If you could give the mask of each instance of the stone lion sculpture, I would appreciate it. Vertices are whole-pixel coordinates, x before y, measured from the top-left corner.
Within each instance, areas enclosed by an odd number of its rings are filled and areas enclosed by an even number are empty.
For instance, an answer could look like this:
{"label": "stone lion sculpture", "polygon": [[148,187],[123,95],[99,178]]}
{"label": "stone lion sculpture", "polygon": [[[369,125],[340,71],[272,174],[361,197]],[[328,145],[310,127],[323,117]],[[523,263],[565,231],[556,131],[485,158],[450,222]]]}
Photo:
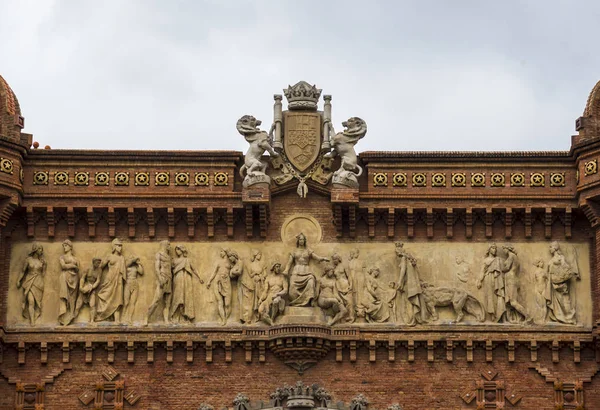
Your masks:
{"label": "stone lion sculpture", "polygon": [[358,182],[357,178],[362,174],[362,169],[357,163],[357,155],[354,148],[358,141],[366,135],[367,127],[365,121],[358,117],[352,117],[341,124],[344,126],[344,131],[336,134],[330,123],[330,130],[332,151],[325,156],[328,158],[334,158],[339,155],[341,158],[341,163],[340,167],[333,175],[333,183],[344,185],[354,188],[358,188]]}
{"label": "stone lion sculpture", "polygon": [[272,156],[277,157],[279,154],[274,151],[269,141],[269,134],[257,128],[261,125],[261,121],[250,115],[245,115],[237,121],[236,127],[238,131],[246,140],[250,144],[244,158],[244,164],[240,170],[241,177],[244,178],[243,185],[245,187],[258,183],[270,183],[270,179],[265,173],[268,164],[260,159],[266,150]]}

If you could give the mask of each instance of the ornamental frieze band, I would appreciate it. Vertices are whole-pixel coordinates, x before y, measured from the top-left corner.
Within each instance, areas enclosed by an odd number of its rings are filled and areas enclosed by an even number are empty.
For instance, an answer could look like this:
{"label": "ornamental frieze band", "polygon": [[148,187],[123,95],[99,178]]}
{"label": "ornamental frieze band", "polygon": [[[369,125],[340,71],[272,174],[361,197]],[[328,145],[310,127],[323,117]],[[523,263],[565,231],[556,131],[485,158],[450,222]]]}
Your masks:
{"label": "ornamental frieze band", "polygon": [[100,151],[41,148],[23,129],[25,122],[14,92],[0,76],[0,408],[33,409],[216,409],[250,410],[271,409],[391,410],[428,409],[595,409],[600,401],[600,273],[600,176],[600,82],[592,90],[568,151],[512,152],[359,152],[363,138],[384,141],[386,136],[367,134],[369,117],[336,118],[333,96],[303,80],[273,95],[273,118],[257,118],[250,112],[233,114],[231,128],[247,151]]}

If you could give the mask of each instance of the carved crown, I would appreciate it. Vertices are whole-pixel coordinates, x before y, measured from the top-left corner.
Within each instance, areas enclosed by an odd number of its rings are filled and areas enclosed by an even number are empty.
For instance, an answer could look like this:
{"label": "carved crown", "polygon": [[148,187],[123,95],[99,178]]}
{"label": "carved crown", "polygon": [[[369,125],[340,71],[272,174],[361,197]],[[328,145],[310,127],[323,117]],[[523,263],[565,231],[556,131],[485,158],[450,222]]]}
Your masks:
{"label": "carved crown", "polygon": [[286,98],[288,101],[288,109],[292,110],[297,109],[312,110],[316,110],[317,106],[322,90],[315,87],[315,85],[311,85],[305,81],[301,81],[292,86],[289,85],[288,88],[283,90]]}

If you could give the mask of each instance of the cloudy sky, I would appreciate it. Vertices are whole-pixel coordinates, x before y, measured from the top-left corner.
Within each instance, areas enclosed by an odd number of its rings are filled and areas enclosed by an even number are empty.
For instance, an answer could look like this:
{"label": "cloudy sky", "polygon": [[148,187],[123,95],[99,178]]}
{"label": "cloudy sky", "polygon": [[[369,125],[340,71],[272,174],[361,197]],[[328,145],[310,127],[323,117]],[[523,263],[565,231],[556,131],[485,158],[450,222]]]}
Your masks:
{"label": "cloudy sky", "polygon": [[337,128],[350,116],[361,116],[368,124],[369,132],[356,148],[360,150],[568,150],[575,120],[581,114],[590,90],[600,78],[600,24],[600,1],[550,0],[471,0],[357,1],[135,0],[0,0],[0,71],[18,96],[26,121],[26,128],[41,144],[59,148],[130,149],[246,149],[246,143],[234,128],[239,116],[250,113],[262,120],[267,131],[272,120],[272,96],[288,85],[304,79],[333,95],[333,120]]}

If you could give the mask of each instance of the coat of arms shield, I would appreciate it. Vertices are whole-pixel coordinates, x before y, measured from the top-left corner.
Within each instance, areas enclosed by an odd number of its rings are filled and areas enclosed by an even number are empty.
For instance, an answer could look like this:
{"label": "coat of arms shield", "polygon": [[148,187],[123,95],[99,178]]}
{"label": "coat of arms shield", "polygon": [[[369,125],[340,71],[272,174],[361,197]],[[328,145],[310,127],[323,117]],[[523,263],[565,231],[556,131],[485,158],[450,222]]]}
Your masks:
{"label": "coat of arms shield", "polygon": [[284,113],[284,130],[283,143],[286,156],[291,164],[299,171],[303,172],[309,168],[319,156],[322,140],[322,133],[321,114],[317,112],[310,112],[306,111],[292,112],[288,111]]}

